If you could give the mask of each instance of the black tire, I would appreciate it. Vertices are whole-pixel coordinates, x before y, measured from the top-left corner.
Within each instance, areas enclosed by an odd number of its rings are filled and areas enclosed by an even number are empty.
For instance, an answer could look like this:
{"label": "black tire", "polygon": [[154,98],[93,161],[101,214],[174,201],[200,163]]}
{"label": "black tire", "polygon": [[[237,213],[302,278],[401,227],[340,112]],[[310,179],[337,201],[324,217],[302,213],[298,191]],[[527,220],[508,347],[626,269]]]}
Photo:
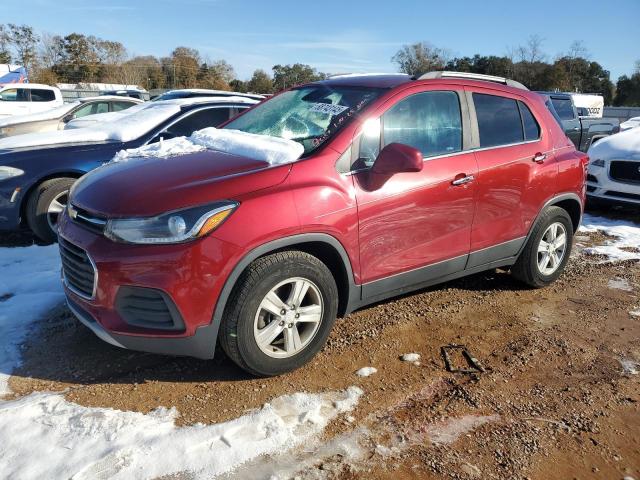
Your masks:
{"label": "black tire", "polygon": [[48,216],[49,207],[52,203],[59,195],[69,191],[71,187],[76,180],[75,178],[61,177],[44,181],[44,182],[37,186],[30,196],[27,202],[25,213],[27,224],[30,229],[41,242],[45,244],[51,244],[57,242],[57,232],[52,229],[49,223]]}
{"label": "black tire", "polygon": [[[274,376],[297,369],[312,359],[324,345],[337,316],[338,300],[338,293],[335,281],[328,267],[316,257],[301,251],[283,251],[262,257],[251,263],[239,278],[228,301],[220,329],[219,340],[224,351],[236,364],[246,371],[256,376]],[[269,292],[280,283],[293,277],[299,277],[312,282],[317,288],[322,296],[323,306],[320,325],[305,347],[294,355],[287,358],[274,358],[264,353],[259,347],[254,334],[254,322],[262,301]]]}
{"label": "black tire", "polygon": [[[517,279],[534,288],[542,288],[554,282],[562,273],[570,256],[572,247],[574,230],[571,218],[566,210],[552,205],[545,210],[535,225],[531,235],[513,267],[511,269],[511,274]],[[538,265],[538,247],[543,236],[548,228],[556,222],[560,223],[564,226],[566,235],[566,245],[564,253],[559,265],[553,273],[546,275],[541,271]]]}

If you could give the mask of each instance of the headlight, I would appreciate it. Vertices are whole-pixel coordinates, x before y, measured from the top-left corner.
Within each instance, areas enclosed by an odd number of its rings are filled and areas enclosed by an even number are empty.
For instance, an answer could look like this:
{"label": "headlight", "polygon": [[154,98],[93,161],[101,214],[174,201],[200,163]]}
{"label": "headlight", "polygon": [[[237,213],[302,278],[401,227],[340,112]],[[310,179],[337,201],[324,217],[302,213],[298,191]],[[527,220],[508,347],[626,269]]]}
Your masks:
{"label": "headlight", "polygon": [[4,166],[0,166],[0,180],[4,180],[10,178],[19,176],[24,174],[24,171],[13,167]]}
{"label": "headlight", "polygon": [[105,235],[112,240],[122,242],[141,244],[156,244],[179,243],[203,237],[218,227],[236,209],[239,204],[230,200],[202,206],[185,209],[167,213],[154,217],[143,218],[113,219],[108,221],[105,230]]}
{"label": "headlight", "polygon": [[599,167],[605,167],[605,161],[601,159],[597,159],[589,163],[589,165]]}

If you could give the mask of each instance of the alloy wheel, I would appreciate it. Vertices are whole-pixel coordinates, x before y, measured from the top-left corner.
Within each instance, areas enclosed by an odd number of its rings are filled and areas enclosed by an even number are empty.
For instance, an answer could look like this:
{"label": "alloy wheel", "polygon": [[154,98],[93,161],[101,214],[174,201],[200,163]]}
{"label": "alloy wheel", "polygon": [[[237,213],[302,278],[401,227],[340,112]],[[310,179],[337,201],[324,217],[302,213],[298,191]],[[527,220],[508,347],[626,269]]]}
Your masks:
{"label": "alloy wheel", "polygon": [[545,231],[539,243],[537,251],[537,263],[540,273],[547,276],[552,275],[560,266],[567,250],[567,234],[565,226],[559,222],[554,222]]}
{"label": "alloy wheel", "polygon": [[314,283],[307,279],[299,277],[293,277],[279,283],[267,293],[260,304],[256,313],[254,323],[254,338],[261,351],[272,358],[286,358],[298,354],[309,345],[318,331],[322,320],[324,309],[324,302],[319,289]]}

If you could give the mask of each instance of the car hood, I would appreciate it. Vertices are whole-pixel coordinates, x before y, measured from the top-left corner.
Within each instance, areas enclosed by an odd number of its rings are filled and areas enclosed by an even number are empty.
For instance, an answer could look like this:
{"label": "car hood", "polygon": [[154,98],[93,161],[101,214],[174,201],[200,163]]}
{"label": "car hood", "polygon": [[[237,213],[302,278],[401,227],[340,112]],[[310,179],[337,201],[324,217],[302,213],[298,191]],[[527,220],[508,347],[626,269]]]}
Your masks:
{"label": "car hood", "polygon": [[199,152],[168,158],[134,158],[119,162],[112,162],[92,171],[80,179],[73,188],[71,198],[73,205],[97,215],[110,218],[151,216],[178,209],[226,199],[234,199],[244,194],[274,186],[284,181],[292,165],[271,166],[268,162],[238,155],[218,151],[206,150]]}
{"label": "car hood", "polygon": [[606,160],[611,160],[615,159],[622,160],[640,160],[640,128],[635,128],[612,135],[608,136],[600,140],[589,148],[588,153],[589,157],[593,160],[599,159]]}

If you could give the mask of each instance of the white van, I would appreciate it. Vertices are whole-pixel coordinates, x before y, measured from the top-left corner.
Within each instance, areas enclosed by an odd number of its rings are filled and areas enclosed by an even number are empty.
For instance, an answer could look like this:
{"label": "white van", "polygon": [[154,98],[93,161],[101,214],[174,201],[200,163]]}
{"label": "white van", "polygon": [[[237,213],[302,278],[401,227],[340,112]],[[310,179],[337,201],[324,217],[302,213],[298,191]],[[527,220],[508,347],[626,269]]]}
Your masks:
{"label": "white van", "polygon": [[46,85],[21,83],[19,84],[8,84],[0,87],[0,118],[12,115],[21,115],[45,111],[63,105],[63,100],[61,92],[58,88]]}

